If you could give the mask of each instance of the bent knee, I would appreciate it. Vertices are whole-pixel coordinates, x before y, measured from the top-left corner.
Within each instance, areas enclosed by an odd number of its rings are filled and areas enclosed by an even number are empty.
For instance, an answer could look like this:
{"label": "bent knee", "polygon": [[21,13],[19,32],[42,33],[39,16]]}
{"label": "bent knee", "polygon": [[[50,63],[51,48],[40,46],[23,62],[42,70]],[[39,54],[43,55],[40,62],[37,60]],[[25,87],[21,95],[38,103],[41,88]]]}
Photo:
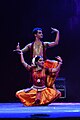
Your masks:
{"label": "bent knee", "polygon": [[19,92],[16,92],[15,96],[16,94],[16,98],[17,96],[18,98]]}
{"label": "bent knee", "polygon": [[23,91],[24,90],[21,90],[16,92],[16,97],[20,95]]}

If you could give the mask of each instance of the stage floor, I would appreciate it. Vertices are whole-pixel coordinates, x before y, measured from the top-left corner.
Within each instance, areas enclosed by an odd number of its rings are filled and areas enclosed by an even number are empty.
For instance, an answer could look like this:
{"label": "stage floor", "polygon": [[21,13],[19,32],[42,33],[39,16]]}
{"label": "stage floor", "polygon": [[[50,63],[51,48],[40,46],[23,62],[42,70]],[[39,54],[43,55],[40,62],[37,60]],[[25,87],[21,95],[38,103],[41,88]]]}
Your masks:
{"label": "stage floor", "polygon": [[43,106],[29,107],[24,106],[22,103],[0,103],[0,119],[3,118],[33,118],[31,119],[38,118],[72,118],[76,117],[74,118],[79,118],[79,120],[80,120],[80,103],[52,103],[47,106]]}

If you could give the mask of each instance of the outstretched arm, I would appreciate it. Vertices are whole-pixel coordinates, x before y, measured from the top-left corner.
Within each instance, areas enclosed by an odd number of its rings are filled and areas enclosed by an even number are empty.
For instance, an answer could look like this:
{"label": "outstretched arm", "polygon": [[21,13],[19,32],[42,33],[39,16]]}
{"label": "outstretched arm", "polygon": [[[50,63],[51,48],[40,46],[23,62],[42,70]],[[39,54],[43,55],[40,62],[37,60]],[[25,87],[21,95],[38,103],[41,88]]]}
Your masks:
{"label": "outstretched arm", "polygon": [[52,31],[51,33],[52,33],[56,32],[56,36],[55,41],[51,42],[48,43],[49,47],[54,47],[52,46],[58,45],[59,41],[59,30],[56,29],[51,27]]}
{"label": "outstretched arm", "polygon": [[[30,49],[31,45],[31,43],[27,44],[24,48],[21,49],[23,53],[28,51]],[[18,41],[18,43],[15,50],[12,50],[17,52],[18,54],[20,51],[19,52],[20,48],[20,43]]]}
{"label": "outstretched arm", "polygon": [[28,51],[30,49],[31,45],[31,43],[27,44],[23,49],[22,47],[22,51],[23,53]]}

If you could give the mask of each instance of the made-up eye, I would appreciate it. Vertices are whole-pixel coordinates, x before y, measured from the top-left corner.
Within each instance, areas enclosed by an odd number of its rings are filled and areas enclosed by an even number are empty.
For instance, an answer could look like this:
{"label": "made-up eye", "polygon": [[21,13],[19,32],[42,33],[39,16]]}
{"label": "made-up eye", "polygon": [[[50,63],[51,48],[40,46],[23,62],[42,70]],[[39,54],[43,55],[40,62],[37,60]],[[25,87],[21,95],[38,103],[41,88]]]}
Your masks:
{"label": "made-up eye", "polygon": [[42,32],[38,32],[38,34],[42,34]]}

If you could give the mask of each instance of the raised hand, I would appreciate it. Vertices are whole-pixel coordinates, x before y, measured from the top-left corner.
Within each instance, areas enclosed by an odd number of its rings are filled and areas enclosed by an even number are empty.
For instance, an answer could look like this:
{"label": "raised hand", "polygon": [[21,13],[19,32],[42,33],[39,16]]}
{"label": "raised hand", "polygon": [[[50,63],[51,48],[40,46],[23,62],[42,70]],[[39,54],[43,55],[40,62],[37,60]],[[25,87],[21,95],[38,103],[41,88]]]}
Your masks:
{"label": "raised hand", "polygon": [[20,45],[19,41],[17,47],[16,45],[16,50],[20,50]]}
{"label": "raised hand", "polygon": [[18,43],[15,50],[12,51],[15,51],[19,54],[23,53],[22,52],[20,49],[20,43],[18,41]]}
{"label": "raised hand", "polygon": [[54,57],[60,62],[62,62],[62,58],[60,56],[56,56],[58,57]]}
{"label": "raised hand", "polygon": [[60,31],[55,28],[53,28],[51,27],[52,32],[51,33],[55,32],[59,32]]}

